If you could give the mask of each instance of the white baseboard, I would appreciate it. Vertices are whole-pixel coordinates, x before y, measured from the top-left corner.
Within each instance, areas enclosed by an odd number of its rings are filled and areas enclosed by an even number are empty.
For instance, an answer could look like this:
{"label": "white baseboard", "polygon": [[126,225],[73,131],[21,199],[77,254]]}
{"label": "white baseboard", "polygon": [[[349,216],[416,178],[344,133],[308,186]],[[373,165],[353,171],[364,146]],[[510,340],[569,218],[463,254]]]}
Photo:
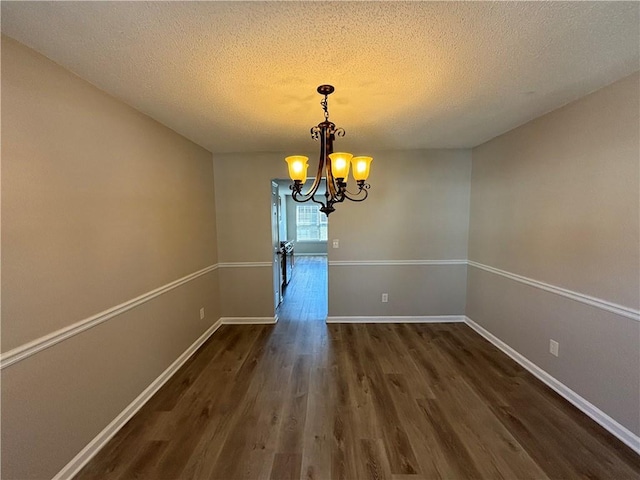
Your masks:
{"label": "white baseboard", "polygon": [[59,472],[54,476],[53,480],[72,479],[107,443],[140,409],[180,368],[197,350],[223,323],[219,319],[209,328],[190,346],[137,397],[86,446]]}
{"label": "white baseboard", "polygon": [[468,317],[464,317],[464,321],[474,330],[522,366],[537,378],[548,386],[628,446],[640,456],[640,437],[632,432],[562,383],[475,322]]}
{"label": "white baseboard", "polygon": [[278,319],[277,315],[270,317],[221,317],[220,321],[224,324],[227,325],[256,324],[273,324],[277,323]]}
{"label": "white baseboard", "polygon": [[466,317],[459,315],[445,315],[443,316],[331,316],[327,317],[326,323],[447,323],[464,322]]}

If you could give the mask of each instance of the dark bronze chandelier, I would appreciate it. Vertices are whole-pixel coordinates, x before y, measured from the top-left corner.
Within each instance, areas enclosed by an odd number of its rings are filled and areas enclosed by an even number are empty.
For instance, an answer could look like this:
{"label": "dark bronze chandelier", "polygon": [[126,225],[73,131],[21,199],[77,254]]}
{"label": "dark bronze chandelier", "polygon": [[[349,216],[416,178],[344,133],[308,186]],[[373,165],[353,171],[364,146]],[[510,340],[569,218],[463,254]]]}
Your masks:
{"label": "dark bronze chandelier", "polygon": [[[307,178],[308,157],[300,155],[289,156],[284,159],[288,163],[289,175],[294,183],[289,187],[292,191],[292,198],[297,202],[303,202],[312,201],[321,205],[319,210],[328,216],[331,212],[335,211],[334,204],[342,202],[346,199],[359,202],[367,198],[370,185],[366,181],[369,174],[372,157],[364,156],[354,157],[351,153],[341,152],[333,153],[333,143],[336,136],[343,137],[346,132],[341,128],[336,128],[335,124],[329,121],[328,103],[327,98],[336,89],[331,85],[320,85],[317,89],[318,93],[324,96],[321,105],[324,111],[324,121],[311,128],[311,135],[314,140],[320,140],[320,152],[318,168],[313,184],[304,194],[302,190]],[[347,190],[347,183],[350,166],[358,188],[358,192],[352,193]],[[315,197],[324,176],[326,188],[323,200]]]}

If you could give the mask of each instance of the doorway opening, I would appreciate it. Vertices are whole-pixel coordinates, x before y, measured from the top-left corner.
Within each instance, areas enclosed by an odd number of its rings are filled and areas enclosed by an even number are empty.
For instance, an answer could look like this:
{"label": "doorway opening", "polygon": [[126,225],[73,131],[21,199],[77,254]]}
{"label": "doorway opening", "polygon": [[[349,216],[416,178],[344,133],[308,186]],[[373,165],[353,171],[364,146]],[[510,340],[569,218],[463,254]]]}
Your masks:
{"label": "doorway opening", "polygon": [[328,308],[328,266],[327,259],[328,225],[327,216],[318,211],[319,205],[312,202],[298,203],[291,198],[290,180],[274,179],[271,184],[273,267],[274,303],[275,314],[282,320],[297,321],[326,320]]}

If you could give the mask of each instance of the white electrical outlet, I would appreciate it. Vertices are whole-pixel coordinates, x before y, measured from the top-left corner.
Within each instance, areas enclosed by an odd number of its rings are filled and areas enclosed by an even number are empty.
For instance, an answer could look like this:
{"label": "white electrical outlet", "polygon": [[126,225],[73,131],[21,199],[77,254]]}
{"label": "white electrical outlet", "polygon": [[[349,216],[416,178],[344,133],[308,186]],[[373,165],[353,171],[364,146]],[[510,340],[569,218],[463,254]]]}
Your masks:
{"label": "white electrical outlet", "polygon": [[339,241],[338,239],[334,239],[332,242],[332,247],[335,249],[339,248]]}
{"label": "white electrical outlet", "polygon": [[559,343],[556,341],[551,339],[549,349],[550,353],[557,357],[559,356]]}
{"label": "white electrical outlet", "polygon": [[200,318],[201,320],[205,318],[205,310],[203,306],[200,310]]}
{"label": "white electrical outlet", "polygon": [[382,303],[387,303],[388,301],[388,293],[382,293],[381,298]]}

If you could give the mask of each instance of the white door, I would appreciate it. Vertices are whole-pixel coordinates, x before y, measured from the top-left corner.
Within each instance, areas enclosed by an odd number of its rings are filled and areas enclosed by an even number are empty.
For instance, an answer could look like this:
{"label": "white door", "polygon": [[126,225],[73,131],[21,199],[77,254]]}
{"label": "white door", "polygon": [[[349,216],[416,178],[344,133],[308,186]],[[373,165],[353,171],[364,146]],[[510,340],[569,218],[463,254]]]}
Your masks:
{"label": "white door", "polygon": [[282,300],[282,266],[281,262],[282,258],[280,254],[279,223],[280,214],[279,209],[279,188],[277,182],[273,181],[271,183],[271,212],[272,234],[273,268],[274,302],[274,309],[276,309],[280,304]]}

